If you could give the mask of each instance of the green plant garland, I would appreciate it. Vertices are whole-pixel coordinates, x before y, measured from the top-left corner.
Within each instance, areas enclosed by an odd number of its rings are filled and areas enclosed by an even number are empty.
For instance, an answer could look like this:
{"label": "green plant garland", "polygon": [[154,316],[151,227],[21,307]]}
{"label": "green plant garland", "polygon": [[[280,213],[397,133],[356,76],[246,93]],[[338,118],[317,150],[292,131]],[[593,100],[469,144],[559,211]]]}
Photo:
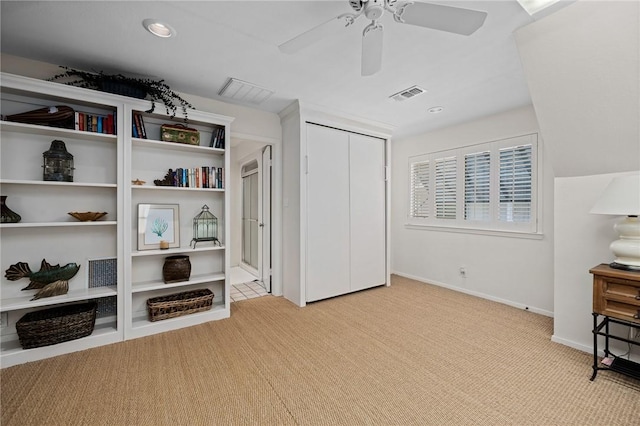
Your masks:
{"label": "green plant garland", "polygon": [[[184,121],[187,122],[188,116],[187,109],[195,108],[187,101],[171,90],[169,86],[162,80],[157,81],[146,78],[138,78],[128,77],[121,74],[116,74],[110,75],[100,71],[96,73],[81,71],[64,66],[60,66],[66,71],[48,79],[48,81],[56,81],[62,79],[73,78],[73,80],[64,83],[64,84],[107,92],[121,94],[142,99],[148,98],[152,103],[151,109],[145,112],[152,113],[155,109],[156,101],[162,102],[166,109],[166,114],[174,118],[179,105],[184,115]],[[113,86],[126,87],[125,92],[119,89],[114,90]]]}

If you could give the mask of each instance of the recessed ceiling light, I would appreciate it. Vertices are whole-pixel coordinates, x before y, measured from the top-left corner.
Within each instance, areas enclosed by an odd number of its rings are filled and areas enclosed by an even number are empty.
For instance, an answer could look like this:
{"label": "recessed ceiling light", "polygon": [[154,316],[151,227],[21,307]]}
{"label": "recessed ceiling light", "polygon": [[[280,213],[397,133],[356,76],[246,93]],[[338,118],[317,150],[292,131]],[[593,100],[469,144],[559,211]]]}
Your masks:
{"label": "recessed ceiling light", "polygon": [[161,22],[156,19],[144,19],[143,24],[144,28],[151,33],[156,36],[164,38],[168,38],[176,35],[176,31],[172,27],[165,23]]}
{"label": "recessed ceiling light", "polygon": [[437,106],[428,109],[428,112],[434,114],[442,112],[444,109],[445,108],[441,106]]}

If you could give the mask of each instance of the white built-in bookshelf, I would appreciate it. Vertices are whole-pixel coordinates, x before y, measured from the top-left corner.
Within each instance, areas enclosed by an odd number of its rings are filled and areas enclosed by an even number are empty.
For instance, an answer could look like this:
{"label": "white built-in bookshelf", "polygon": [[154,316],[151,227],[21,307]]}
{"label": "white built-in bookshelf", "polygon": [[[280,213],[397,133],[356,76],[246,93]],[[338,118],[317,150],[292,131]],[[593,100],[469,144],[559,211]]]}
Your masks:
{"label": "white built-in bookshelf", "polygon": [[[212,187],[199,178],[198,183],[180,187],[155,185],[154,180],[162,180],[170,169],[222,170],[221,180],[226,182],[229,168],[230,117],[193,110],[188,111],[188,127],[196,129],[200,135],[200,146],[161,141],[160,128],[163,124],[184,124],[180,113],[173,119],[164,113],[164,106],[157,105],[154,113],[146,113],[152,107],[150,102],[61,84],[6,74],[1,74],[1,114],[5,116],[53,106],[64,105],[86,113],[113,117],[113,134],[20,123],[4,120],[0,122],[1,144],[0,192],[6,199],[7,206],[23,218],[19,223],[0,223],[1,248],[0,306],[2,325],[0,332],[0,362],[3,367],[224,318],[230,316],[229,279],[229,192],[226,187]],[[92,300],[98,302],[98,314],[93,334],[64,343],[22,350],[14,324],[28,312]],[[3,275],[10,266],[19,262],[28,263],[32,271],[38,271],[43,258],[52,265],[72,263],[80,264],[80,270],[69,282],[69,291],[63,295],[32,300],[34,290],[22,291],[30,280],[10,281]],[[138,204],[178,206],[179,241],[169,250],[138,246]],[[146,304],[149,298],[206,288],[214,293],[213,307],[208,311],[157,321],[149,321]],[[74,158],[74,182],[43,182],[43,152],[48,150],[53,140],[62,140]],[[195,249],[190,245],[193,234],[193,219],[205,204],[217,218],[219,245],[208,242],[199,243]],[[165,285],[161,271],[165,257],[177,254],[188,255],[192,266],[189,280]],[[73,211],[107,212],[106,216],[94,222],[79,222],[67,213]],[[147,138],[132,137],[133,113],[142,116]],[[224,133],[224,147],[209,147],[212,137]]]}

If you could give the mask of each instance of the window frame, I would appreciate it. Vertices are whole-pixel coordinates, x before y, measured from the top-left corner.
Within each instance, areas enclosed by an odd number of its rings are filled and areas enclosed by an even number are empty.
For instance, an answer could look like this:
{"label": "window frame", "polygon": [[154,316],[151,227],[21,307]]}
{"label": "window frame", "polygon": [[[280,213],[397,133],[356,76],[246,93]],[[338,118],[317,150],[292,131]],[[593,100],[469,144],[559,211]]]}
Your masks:
{"label": "window frame", "polygon": [[[451,230],[457,232],[486,233],[510,233],[522,235],[541,235],[540,217],[541,213],[539,209],[541,196],[542,166],[539,156],[540,145],[537,132],[498,140],[412,156],[408,157],[408,178],[409,202],[407,203],[406,226],[423,228],[427,227],[442,230]],[[500,150],[531,145],[531,205],[530,210],[531,220],[527,222],[507,222],[499,220]],[[489,221],[481,220],[465,219],[465,156],[481,153],[485,151],[490,151],[489,194]],[[435,217],[435,161],[449,157],[456,157],[456,210],[455,219],[442,219]],[[429,162],[429,184],[428,217],[414,217],[411,204],[414,200],[412,192],[413,186],[412,165],[421,162]]]}

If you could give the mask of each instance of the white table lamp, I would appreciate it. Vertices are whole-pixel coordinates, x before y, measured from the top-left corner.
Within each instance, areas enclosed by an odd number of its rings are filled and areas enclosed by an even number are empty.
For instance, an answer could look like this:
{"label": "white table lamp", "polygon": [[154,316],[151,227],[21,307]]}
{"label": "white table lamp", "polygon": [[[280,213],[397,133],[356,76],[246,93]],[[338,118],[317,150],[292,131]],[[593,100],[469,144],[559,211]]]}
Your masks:
{"label": "white table lamp", "polygon": [[613,268],[636,271],[640,271],[640,222],[639,218],[640,212],[640,175],[628,175],[614,178],[604,191],[593,207],[590,212],[596,214],[627,216],[615,224],[614,228],[619,235],[619,239],[611,243],[610,248],[617,258],[609,265]]}

